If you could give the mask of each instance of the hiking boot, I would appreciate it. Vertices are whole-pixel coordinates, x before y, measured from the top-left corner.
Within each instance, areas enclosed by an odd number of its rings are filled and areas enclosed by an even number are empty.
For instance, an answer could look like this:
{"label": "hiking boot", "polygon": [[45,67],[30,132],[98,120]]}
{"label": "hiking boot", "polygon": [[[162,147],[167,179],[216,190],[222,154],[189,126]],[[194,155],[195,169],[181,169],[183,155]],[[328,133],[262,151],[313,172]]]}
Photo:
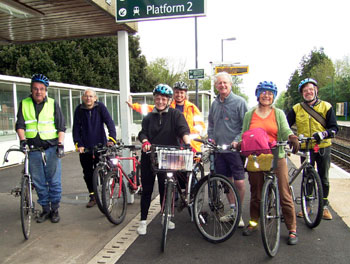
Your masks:
{"label": "hiking boot", "polygon": [[323,210],[323,217],[321,217],[325,220],[332,220],[332,215],[329,210],[328,207],[324,207]]}
{"label": "hiking boot", "polygon": [[[220,218],[220,222],[229,222],[234,220],[235,213],[235,209],[234,208],[230,208],[229,212],[225,215],[221,217]],[[242,218],[241,220],[243,221]],[[244,222],[243,225],[244,227]]]}
{"label": "hiking boot", "polygon": [[258,224],[256,222],[252,221],[250,221],[248,226],[243,230],[242,235],[245,236],[251,236],[251,234],[257,230],[258,226]]}
{"label": "hiking boot", "polygon": [[296,231],[289,231],[289,234],[287,244],[290,245],[296,245],[298,241],[298,237]]}
{"label": "hiking boot", "polygon": [[47,220],[50,216],[50,211],[44,211],[46,210],[42,211],[40,215],[37,217],[36,221],[37,223],[41,223]]}
{"label": "hiking boot", "polygon": [[90,208],[96,205],[96,200],[94,196],[92,196],[94,195],[90,196],[90,200],[89,201],[86,205],[87,208]]}
{"label": "hiking boot", "polygon": [[146,235],[147,231],[147,221],[145,220],[141,220],[139,224],[139,227],[137,229],[138,234],[141,235]]}
{"label": "hiking boot", "polygon": [[57,208],[56,210],[52,210],[51,213],[51,222],[53,223],[57,223],[61,220],[60,219],[59,213]]}
{"label": "hiking boot", "polygon": [[[175,228],[175,223],[170,220],[169,219],[168,228],[170,230],[176,229]],[[161,221],[162,226],[164,222],[164,216],[162,216]]]}

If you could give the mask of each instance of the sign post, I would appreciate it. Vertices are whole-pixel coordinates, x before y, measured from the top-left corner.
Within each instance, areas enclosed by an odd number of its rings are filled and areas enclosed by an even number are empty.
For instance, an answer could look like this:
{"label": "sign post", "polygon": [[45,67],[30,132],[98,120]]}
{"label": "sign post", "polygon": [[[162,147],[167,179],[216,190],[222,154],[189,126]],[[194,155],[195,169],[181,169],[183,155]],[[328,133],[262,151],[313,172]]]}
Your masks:
{"label": "sign post", "polygon": [[206,10],[206,0],[131,0],[116,0],[116,22],[135,22],[139,21],[169,18],[184,17],[205,16]]}
{"label": "sign post", "polygon": [[193,80],[204,79],[204,69],[190,69],[188,73],[188,78],[189,80]]}

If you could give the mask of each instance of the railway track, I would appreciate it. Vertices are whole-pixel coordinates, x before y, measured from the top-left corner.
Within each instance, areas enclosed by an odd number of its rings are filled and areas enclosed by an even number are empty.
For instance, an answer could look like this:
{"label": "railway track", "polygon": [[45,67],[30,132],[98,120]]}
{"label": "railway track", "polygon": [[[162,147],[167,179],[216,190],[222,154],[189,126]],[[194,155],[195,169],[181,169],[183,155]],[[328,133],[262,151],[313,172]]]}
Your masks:
{"label": "railway track", "polygon": [[343,169],[350,173],[350,147],[348,144],[347,146],[343,144],[336,142],[333,141],[332,143],[331,156],[331,161]]}

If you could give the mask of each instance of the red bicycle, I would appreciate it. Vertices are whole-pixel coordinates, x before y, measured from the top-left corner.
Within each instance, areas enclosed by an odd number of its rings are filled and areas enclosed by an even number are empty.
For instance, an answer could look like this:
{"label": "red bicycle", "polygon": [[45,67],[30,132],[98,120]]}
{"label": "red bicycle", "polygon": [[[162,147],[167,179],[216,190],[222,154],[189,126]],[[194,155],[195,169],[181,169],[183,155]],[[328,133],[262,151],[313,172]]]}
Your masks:
{"label": "red bicycle", "polygon": [[[107,173],[103,180],[102,193],[102,202],[105,215],[111,223],[118,225],[124,220],[127,208],[127,197],[126,188],[129,188],[130,194],[141,194],[142,190],[140,164],[139,157],[137,151],[141,149],[141,146],[133,145],[124,145],[121,143],[116,146],[118,150],[117,154],[111,160],[113,164],[113,170],[107,172]],[[132,153],[130,157],[123,157],[118,155],[124,149],[129,149]],[[127,168],[126,162],[132,163],[132,169],[130,173],[126,173],[123,167],[123,163]]]}

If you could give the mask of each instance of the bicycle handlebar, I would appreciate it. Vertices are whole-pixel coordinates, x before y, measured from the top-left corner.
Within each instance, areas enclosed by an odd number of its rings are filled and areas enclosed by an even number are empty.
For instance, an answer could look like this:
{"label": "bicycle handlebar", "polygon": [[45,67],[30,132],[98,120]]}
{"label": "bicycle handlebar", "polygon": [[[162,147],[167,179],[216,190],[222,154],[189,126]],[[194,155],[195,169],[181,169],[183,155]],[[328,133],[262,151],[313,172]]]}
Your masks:
{"label": "bicycle handlebar", "polygon": [[213,150],[216,151],[224,151],[226,150],[234,152],[237,151],[232,145],[217,145],[212,142],[211,142],[208,140],[204,140],[196,138],[192,140],[202,143],[207,146]]}

